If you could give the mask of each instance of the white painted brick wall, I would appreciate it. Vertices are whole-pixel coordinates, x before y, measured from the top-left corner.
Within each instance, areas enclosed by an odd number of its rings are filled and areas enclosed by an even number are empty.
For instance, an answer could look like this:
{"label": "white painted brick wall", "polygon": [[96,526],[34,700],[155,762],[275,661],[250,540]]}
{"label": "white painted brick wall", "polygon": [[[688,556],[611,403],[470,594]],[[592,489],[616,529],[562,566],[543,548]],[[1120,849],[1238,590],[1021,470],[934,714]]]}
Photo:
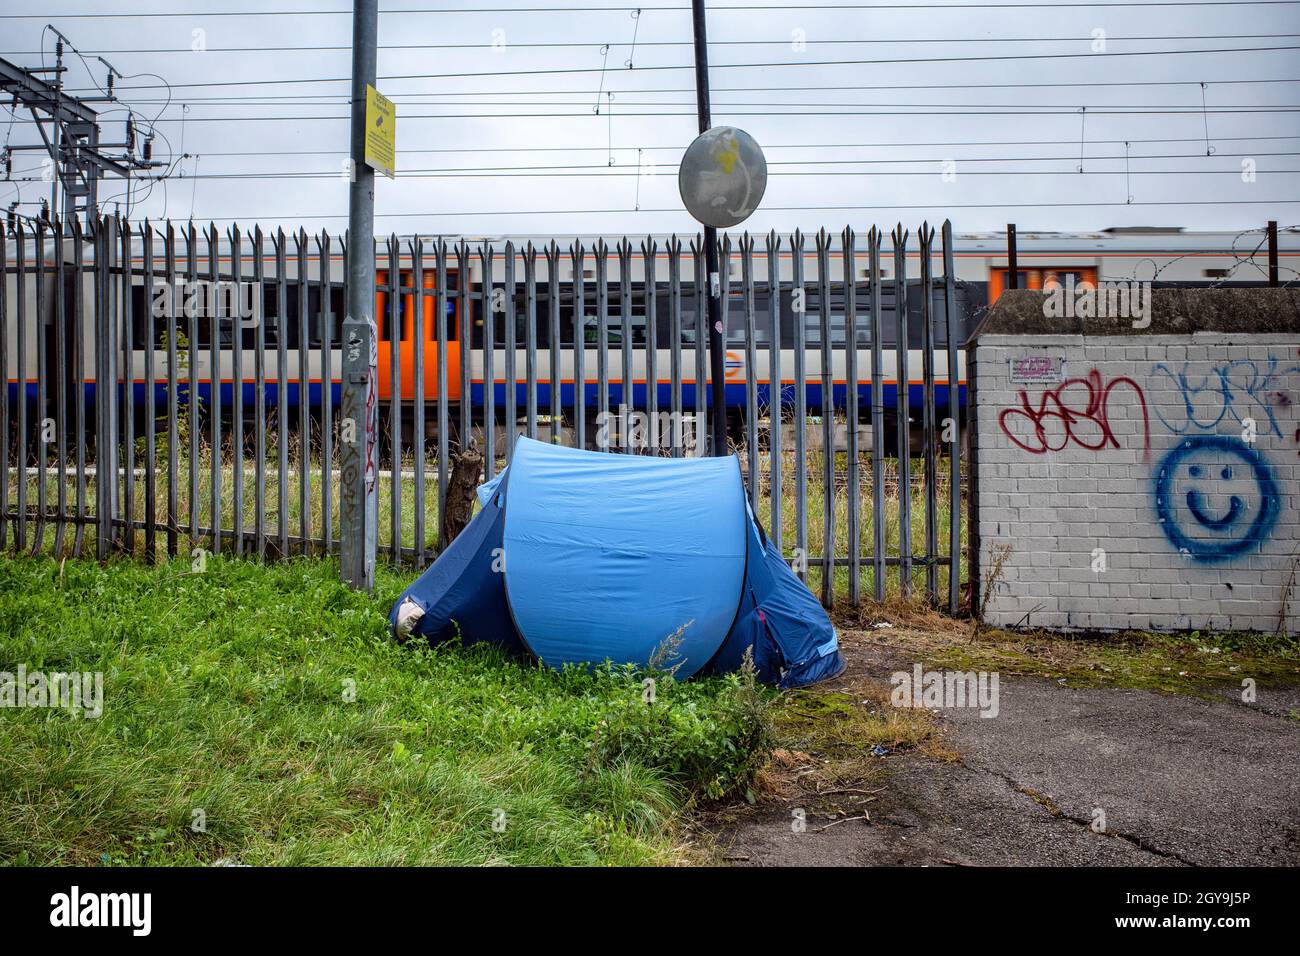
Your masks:
{"label": "white painted brick wall", "polygon": [[[977,485],[982,573],[987,573],[991,546],[1004,543],[1014,548],[987,605],[986,620],[998,626],[1022,624],[1067,630],[1166,629],[1276,630],[1295,562],[1300,559],[1300,345],[1291,336],[1201,334],[1103,337],[986,335],[976,350],[978,457]],[[1065,357],[1064,377],[1083,380],[1095,368],[1103,387],[1120,377],[1130,378],[1142,391],[1120,382],[1091,412],[1108,424],[1119,447],[1088,448],[1102,443],[1102,430],[1087,418],[1090,391],[1085,384],[1013,384],[1009,360],[1035,354]],[[1277,490],[1277,508],[1271,526],[1256,534],[1264,486],[1256,479],[1256,462]],[[1300,633],[1300,584],[1289,588],[1288,631]],[[1158,514],[1156,484],[1168,464],[1167,521]],[[1255,420],[1256,441],[1243,441],[1243,419]],[[1104,552],[1106,570],[1093,571],[1094,548]],[[1059,405],[1075,414],[1068,434]],[[1032,415],[1023,415],[1022,389]],[[1214,445],[1210,436],[1221,436],[1229,445]]]}

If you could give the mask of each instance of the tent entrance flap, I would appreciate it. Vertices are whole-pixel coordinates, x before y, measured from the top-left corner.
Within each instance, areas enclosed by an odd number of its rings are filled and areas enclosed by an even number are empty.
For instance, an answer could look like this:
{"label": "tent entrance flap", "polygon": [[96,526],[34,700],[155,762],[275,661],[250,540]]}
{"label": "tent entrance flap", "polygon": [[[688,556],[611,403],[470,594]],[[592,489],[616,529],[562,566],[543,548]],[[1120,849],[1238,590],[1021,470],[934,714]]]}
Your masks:
{"label": "tent entrance flap", "polygon": [[401,595],[390,614],[390,622],[399,637],[421,636],[435,643],[459,638],[467,643],[490,642],[516,653],[527,653],[509,614],[501,571],[501,548],[504,513],[499,496],[489,501],[438,557],[434,564]]}

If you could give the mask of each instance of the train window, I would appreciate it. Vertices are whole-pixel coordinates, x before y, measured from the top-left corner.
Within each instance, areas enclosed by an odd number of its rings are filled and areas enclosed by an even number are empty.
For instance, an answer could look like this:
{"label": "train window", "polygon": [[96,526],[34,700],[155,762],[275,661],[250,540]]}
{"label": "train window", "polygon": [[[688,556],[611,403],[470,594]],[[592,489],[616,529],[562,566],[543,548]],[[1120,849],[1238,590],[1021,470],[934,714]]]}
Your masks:
{"label": "train window", "polygon": [[[623,317],[611,308],[604,321],[606,344],[612,347],[621,347],[623,343]],[[646,323],[644,315],[633,315],[629,317],[628,328],[632,344],[644,346],[647,340],[646,333]],[[589,345],[599,345],[598,332],[599,317],[590,313],[584,326],[584,341]]]}
{"label": "train window", "polygon": [[[803,321],[804,341],[809,348],[820,347],[822,343],[822,324],[821,320],[822,302],[820,290],[816,285],[805,288]],[[845,341],[845,322],[843,313],[846,305],[844,295],[833,292],[828,304],[831,339],[831,345],[843,345]]]}
{"label": "train window", "polygon": [[[544,286],[538,286],[535,305],[536,337],[536,348],[549,348],[550,336],[550,311],[549,290]],[[527,298],[521,286],[515,290],[513,306],[513,318],[515,341],[519,349],[526,349],[527,335]],[[495,346],[500,349],[506,341],[507,303],[503,298],[504,287],[494,287],[497,302],[500,308],[493,313],[493,337]],[[472,344],[474,348],[483,348],[482,300],[477,298],[473,304]],[[561,292],[561,316],[562,340],[566,340],[563,331],[571,320],[571,306],[566,305],[566,296]],[[493,304],[493,293],[488,293],[488,308]]]}
{"label": "train window", "polygon": [[[514,343],[526,346],[528,318],[526,312],[526,305],[521,295],[516,301],[514,310],[510,320],[513,328]],[[507,315],[503,312],[497,316],[494,338],[500,342],[506,342],[506,327]],[[549,328],[546,333],[549,335]]]}
{"label": "train window", "polygon": [[267,347],[274,347],[278,345],[281,324],[278,312],[278,299],[276,290],[274,285],[268,285],[263,287],[262,304],[262,324],[264,332],[264,340]]}
{"label": "train window", "polygon": [[[832,346],[844,346],[846,339],[846,318],[842,310],[834,310],[829,314],[830,330],[830,339]],[[822,329],[820,312],[805,315],[805,340],[808,346],[820,346],[822,342]],[[859,312],[857,316],[857,343],[870,345],[870,312]]]}
{"label": "train window", "polygon": [[[549,286],[541,286],[537,299],[536,340],[538,348],[549,348],[551,340],[551,304]],[[517,335],[517,342],[525,343],[527,317],[522,309],[516,311]],[[559,311],[561,329],[563,329],[565,320],[563,303],[564,295],[561,290]]]}
{"label": "train window", "polygon": [[285,349],[297,348],[298,340],[298,287],[294,284],[288,284],[285,290],[283,314],[278,316],[277,325],[278,336],[276,343],[278,349],[282,344]]}
{"label": "train window", "polygon": [[[811,350],[822,347],[822,335],[820,290],[811,286],[805,289],[803,324],[805,346]],[[870,348],[872,341],[872,324],[869,286],[863,284],[857,289],[854,340],[858,348]],[[922,324],[923,308],[919,282],[909,282],[907,306],[908,320],[907,336],[910,349],[920,348],[923,334]],[[893,285],[889,284],[882,287],[881,304],[881,346],[895,349],[897,340],[897,317]],[[833,348],[844,348],[847,339],[846,304],[842,291],[834,291],[829,304],[830,341]],[[782,291],[782,305],[781,348],[794,348],[793,294]],[[941,290],[933,293],[932,306],[934,344],[946,343],[943,318],[944,298]]]}
{"label": "train window", "polygon": [[[623,342],[623,318],[621,292],[618,286],[611,283],[608,287],[608,294],[606,298],[606,313],[603,321],[605,342],[612,347],[621,347]],[[600,342],[598,336],[600,323],[598,300],[590,305],[584,325],[584,340],[588,345],[595,346]],[[636,303],[640,296],[638,292],[633,291],[632,313],[628,317],[629,330],[633,344],[645,342],[645,322],[644,315],[637,317],[636,312]],[[639,324],[640,328],[639,336],[636,329]]]}
{"label": "train window", "polygon": [[185,315],[183,319],[178,317],[178,327],[184,325],[184,333],[190,341],[195,342],[202,348],[210,348],[212,340],[212,320],[204,310],[201,314]]}
{"label": "train window", "polygon": [[[728,347],[744,347],[746,338],[745,297],[743,293],[733,292],[728,296],[726,312],[727,342]],[[770,296],[767,292],[755,289],[754,301],[755,345],[766,347],[771,340]],[[683,345],[694,346],[696,339],[696,305],[694,296],[683,292],[681,319]],[[659,330],[660,342],[666,344],[670,341],[669,320],[666,302],[662,302],[659,308],[660,324]],[[789,305],[788,297],[784,297],[787,310]]]}
{"label": "train window", "polygon": [[[610,285],[606,304],[605,333],[607,347],[622,347],[623,325],[621,294],[617,285]],[[634,284],[631,289],[631,313],[629,317],[629,328],[632,344],[644,346],[648,338],[648,328],[645,312],[644,284]],[[596,292],[591,283],[585,283],[583,290],[582,315],[583,343],[589,347],[596,347],[598,343],[598,310]],[[560,322],[561,344],[573,346],[576,308],[574,286],[569,283],[562,283],[560,289]],[[547,292],[543,286],[538,293],[539,330],[538,337],[539,347],[549,347],[549,304]]]}
{"label": "train window", "polygon": [[[131,285],[131,326],[128,333],[131,350],[142,350],[151,348],[150,336],[151,318],[154,301],[148,290],[142,285]],[[165,291],[162,307],[165,311]],[[152,324],[157,325],[157,319]]]}
{"label": "train window", "polygon": [[[332,344],[340,342],[342,335],[342,317],[346,307],[343,288],[340,284],[331,283],[328,292],[323,295],[321,284],[309,285],[308,304],[308,346],[318,348],[323,345],[325,322],[329,323],[330,340]],[[325,314],[321,315],[323,303],[325,308]]]}
{"label": "train window", "polygon": [[[599,345],[600,318],[597,310],[583,316],[583,341],[585,345],[595,347]],[[604,320],[605,341],[607,345],[620,345],[619,319],[615,316],[607,315]]]}
{"label": "train window", "polygon": [[[648,342],[648,326],[646,317],[644,313],[638,314],[634,313],[629,318],[629,331],[633,345],[644,347]],[[621,341],[622,333],[621,327],[618,333]]]}
{"label": "train window", "polygon": [[308,312],[307,317],[308,347],[320,347],[322,340],[321,305],[322,301],[321,286],[317,284],[308,285],[307,308]]}
{"label": "train window", "polygon": [[[696,341],[697,310],[700,305],[692,285],[683,283],[680,304],[680,346],[693,348]],[[745,301],[743,293],[733,292],[728,296],[727,311],[727,339],[729,346],[743,346],[745,333]],[[669,348],[672,343],[672,302],[666,284],[661,284],[656,299],[656,332],[658,348]],[[755,308],[756,342],[766,343],[770,336],[770,322],[768,318],[768,296],[766,292],[755,289]]]}
{"label": "train window", "polygon": [[[576,305],[574,285],[566,283],[561,285],[560,300],[560,339],[561,345],[572,346],[574,341]],[[589,284],[585,284],[584,289],[585,296],[584,313],[591,308],[591,304],[594,300],[594,293]]]}
{"label": "train window", "polygon": [[682,345],[693,346],[697,339],[697,327],[700,317],[693,303],[688,310],[686,297],[684,295],[680,318]]}
{"label": "train window", "polygon": [[286,307],[282,325],[284,344],[286,349],[294,349],[301,347],[301,334],[302,316],[300,311],[301,295],[301,287],[295,283],[287,285],[285,300]]}
{"label": "train window", "polygon": [[[820,290],[812,283],[804,289],[804,342],[811,351],[821,347]],[[727,347],[744,349],[746,330],[744,294],[734,289],[727,303]],[[634,347],[645,348],[650,330],[645,314],[645,286],[637,283],[632,290],[629,326]],[[771,294],[760,286],[755,289],[755,348],[771,348]],[[622,301],[617,285],[611,285],[604,327],[607,348],[622,348],[623,333]],[[656,340],[660,349],[671,348],[671,298],[665,283],[657,285],[655,301]],[[871,347],[870,292],[865,282],[858,288],[854,339],[860,349]],[[573,347],[575,305],[573,284],[560,283],[559,320],[562,346]],[[690,285],[683,287],[681,298],[681,348],[695,348],[697,300]],[[550,348],[550,315],[549,288],[541,283],[535,293],[536,341],[538,349]],[[794,292],[789,287],[780,291],[780,347],[794,348],[795,331]],[[908,310],[908,347],[920,348],[923,331],[921,325],[922,305],[918,281],[909,283]],[[894,349],[897,329],[892,284],[882,289],[881,346]],[[596,290],[586,283],[582,342],[591,350],[598,345]],[[847,339],[843,291],[836,291],[830,303],[831,346],[843,349]],[[517,286],[514,297],[515,342],[522,350],[527,340],[527,296],[522,286]],[[934,316],[933,341],[938,347],[946,343],[942,291],[936,292],[932,307]],[[483,347],[482,300],[476,295],[471,304],[473,348]],[[505,341],[506,309],[493,313],[495,343],[500,349]],[[448,315],[449,334],[455,337],[453,316]],[[451,313],[457,301],[454,296],[447,302]]]}
{"label": "train window", "polygon": [[[727,331],[727,345],[731,348],[742,348],[746,346],[746,303],[744,294],[733,293],[728,297],[726,323]],[[756,291],[754,297],[754,340],[756,347],[766,347],[771,341],[770,312],[770,296],[765,292]]]}
{"label": "train window", "polygon": [[[344,286],[333,282],[324,298],[319,283],[307,286],[305,300],[297,283],[285,284],[283,315],[276,286],[272,282],[262,287],[260,309],[254,297],[257,293],[255,283],[242,283],[238,289],[227,281],[212,292],[179,293],[175,303],[177,337],[180,342],[193,341],[198,347],[211,348],[215,323],[219,348],[232,349],[236,328],[240,330],[241,347],[248,352],[257,347],[259,325],[267,348],[279,348],[282,338],[285,348],[299,348],[305,326],[307,347],[322,347],[323,321],[328,321],[331,340],[335,344],[342,338],[342,321],[346,307]],[[143,349],[150,334],[149,322],[155,303],[141,286],[133,288],[130,340],[134,348]],[[161,308],[164,314],[153,318],[153,345],[163,342],[167,324],[165,302]],[[300,314],[300,305],[305,301],[305,314]],[[326,306],[326,315],[321,315],[322,301]]]}
{"label": "train window", "polygon": [[331,339],[334,344],[342,341],[342,323],[347,310],[346,299],[346,292],[342,284],[332,284],[330,291]]}
{"label": "train window", "polygon": [[[449,291],[445,303],[443,321],[443,332],[446,341],[459,341],[460,335],[457,318],[458,298]],[[425,296],[426,301],[430,303],[427,307],[431,310],[437,310],[437,295],[436,290]],[[429,333],[429,340],[437,342],[437,330],[430,322]]]}

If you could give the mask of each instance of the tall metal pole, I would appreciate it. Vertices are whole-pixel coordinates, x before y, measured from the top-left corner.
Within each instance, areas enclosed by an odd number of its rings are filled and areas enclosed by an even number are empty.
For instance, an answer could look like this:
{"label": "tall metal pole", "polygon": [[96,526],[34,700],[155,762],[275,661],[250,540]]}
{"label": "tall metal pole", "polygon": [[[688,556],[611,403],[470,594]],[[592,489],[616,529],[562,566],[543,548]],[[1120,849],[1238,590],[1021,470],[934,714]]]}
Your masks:
{"label": "tall metal pole", "polygon": [[377,505],[376,480],[378,471],[377,340],[375,315],[374,202],[374,170],[365,163],[367,86],[376,82],[378,0],[354,0],[351,102],[351,180],[349,194],[349,239],[347,245],[347,312],[343,325],[341,427],[341,572],[343,581],[355,589],[370,591],[374,585],[377,536]]}
{"label": "tall metal pole", "polygon": [[1278,287],[1279,283],[1278,238],[1278,229],[1276,221],[1268,221],[1267,228],[1268,256],[1268,280],[1270,287]]}
{"label": "tall metal pole", "polygon": [[53,166],[51,170],[51,196],[49,210],[49,217],[51,224],[59,214],[59,191],[60,179],[63,170],[62,159],[63,148],[62,135],[63,124],[62,119],[58,114],[58,109],[62,104],[63,71],[63,41],[59,38],[56,43],[55,104],[56,110],[52,126],[53,144],[52,154]]}
{"label": "tall metal pole", "polygon": [[1018,254],[1016,228],[1015,224],[1007,224],[1007,245],[1008,263],[1007,280],[1005,288],[1014,290],[1018,288]]}
{"label": "tall metal pole", "polygon": [[[721,318],[721,278],[719,272],[716,227],[705,225],[703,229],[708,287],[707,294],[707,318],[709,330],[710,375],[711,379],[710,409],[712,414],[712,455],[719,457],[727,454],[727,417],[725,401],[725,333]],[[700,134],[711,128],[711,118],[704,0],[692,0],[697,108]]]}

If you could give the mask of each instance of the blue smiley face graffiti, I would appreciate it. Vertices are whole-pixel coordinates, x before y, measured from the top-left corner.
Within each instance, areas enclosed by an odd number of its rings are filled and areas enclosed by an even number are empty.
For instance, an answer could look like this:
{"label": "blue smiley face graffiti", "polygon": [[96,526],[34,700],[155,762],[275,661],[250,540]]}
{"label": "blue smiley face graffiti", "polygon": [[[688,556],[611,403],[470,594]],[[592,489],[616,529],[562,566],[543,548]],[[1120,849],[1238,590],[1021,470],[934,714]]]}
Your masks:
{"label": "blue smiley face graffiti", "polygon": [[1200,563],[1224,562],[1256,548],[1268,537],[1281,509],[1281,501],[1277,486],[1263,457],[1239,438],[1213,435],[1186,438],[1168,453],[1157,470],[1155,489],[1156,512],[1162,528],[1175,547]]}

